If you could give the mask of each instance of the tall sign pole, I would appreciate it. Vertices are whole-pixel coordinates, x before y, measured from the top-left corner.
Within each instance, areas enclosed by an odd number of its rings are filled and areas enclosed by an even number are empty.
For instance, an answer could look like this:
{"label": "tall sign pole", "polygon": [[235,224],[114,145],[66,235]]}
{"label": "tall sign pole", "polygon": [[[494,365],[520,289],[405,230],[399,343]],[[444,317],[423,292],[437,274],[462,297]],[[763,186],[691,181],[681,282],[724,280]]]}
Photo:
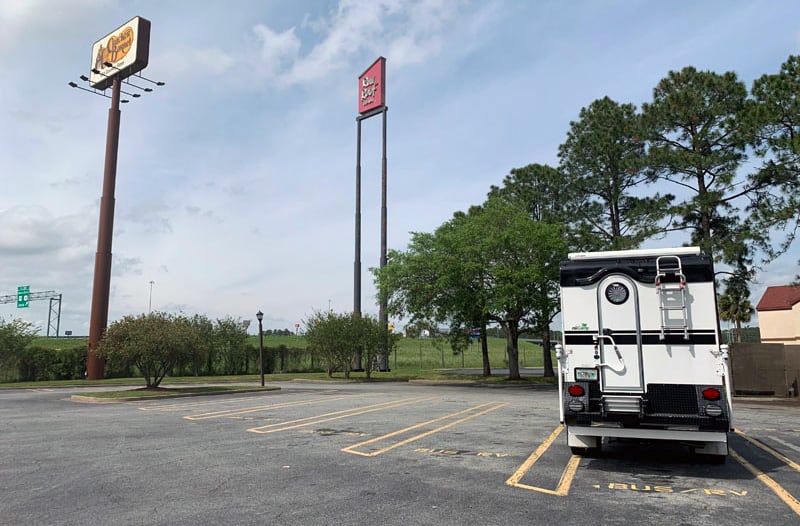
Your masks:
{"label": "tall sign pole", "polygon": [[[382,157],[381,212],[381,240],[380,269],[382,272],[387,263],[387,107],[384,105],[382,113]],[[379,322],[383,330],[385,337],[382,343],[381,354],[379,366],[381,371],[389,371],[388,356],[388,324],[387,299],[384,294],[380,294],[379,315]]]}
{"label": "tall sign pole", "polygon": [[355,206],[355,249],[354,272],[354,306],[353,311],[355,315],[361,316],[361,119],[357,117],[357,136],[356,183]]}
{"label": "tall sign pole", "polygon": [[[122,81],[145,68],[149,59],[150,21],[140,17],[135,17],[93,44],[91,75],[87,78],[82,76],[96,93],[111,88],[111,105],[108,116],[106,149],[98,231],[98,241],[95,262],[87,360],[87,379],[94,380],[104,378],[104,361],[94,353],[100,342],[107,326],[109,305],[116,173],[117,166],[121,112],[119,108]],[[138,88],[144,91],[153,91],[150,89]],[[73,82],[69,85],[77,87]]]}
{"label": "tall sign pole", "polygon": [[115,201],[115,186],[121,112],[119,107],[121,84],[119,78],[114,78],[112,88],[112,101],[108,117],[103,186],[100,207],[97,250],[95,260],[92,301],[89,336],[89,351],[87,357],[87,380],[103,379],[104,361],[93,353],[97,347],[107,326],[112,254],[113,225]]}
{"label": "tall sign pole", "polygon": [[[361,122],[365,119],[379,114],[383,115],[382,138],[382,172],[381,241],[380,268],[384,268],[386,264],[387,240],[387,216],[386,197],[387,193],[386,116],[388,108],[385,103],[385,57],[380,57],[358,77],[359,114],[357,118],[356,206],[355,219],[354,303],[354,315],[361,316]],[[388,326],[385,299],[381,298],[379,309],[379,320],[385,332]],[[388,347],[385,341],[382,349],[379,366],[381,370],[388,371]],[[362,356],[359,348],[354,359],[353,369],[362,370]]]}

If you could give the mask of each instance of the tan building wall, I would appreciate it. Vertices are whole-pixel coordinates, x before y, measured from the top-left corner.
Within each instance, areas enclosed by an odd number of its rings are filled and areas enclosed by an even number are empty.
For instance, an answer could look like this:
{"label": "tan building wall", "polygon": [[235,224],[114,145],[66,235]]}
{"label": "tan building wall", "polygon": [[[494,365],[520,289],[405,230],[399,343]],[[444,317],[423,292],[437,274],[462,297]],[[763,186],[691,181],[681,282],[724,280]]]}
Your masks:
{"label": "tan building wall", "polygon": [[800,392],[800,346],[795,345],[767,344],[735,344],[731,346],[730,354],[732,378],[732,386],[735,394],[741,395],[758,394],[780,396],[798,396]]}
{"label": "tan building wall", "polygon": [[791,310],[781,310],[759,311],[758,315],[761,338],[762,343],[775,343],[796,344],[800,343],[800,303],[794,305]]}

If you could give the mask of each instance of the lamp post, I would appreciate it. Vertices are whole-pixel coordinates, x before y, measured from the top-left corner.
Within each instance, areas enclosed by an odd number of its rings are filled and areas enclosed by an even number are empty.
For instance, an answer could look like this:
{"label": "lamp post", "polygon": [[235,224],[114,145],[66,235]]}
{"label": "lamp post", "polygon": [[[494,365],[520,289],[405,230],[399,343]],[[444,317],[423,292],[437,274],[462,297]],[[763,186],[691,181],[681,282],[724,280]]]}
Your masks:
{"label": "lamp post", "polygon": [[152,308],[152,293],[154,282],[153,280],[150,280],[149,285],[150,283],[149,301],[148,314],[151,312]]}
{"label": "lamp post", "polygon": [[263,332],[262,327],[263,313],[259,310],[256,314],[257,319],[259,324],[259,364],[261,385],[263,388],[265,384],[264,376],[263,359]]}

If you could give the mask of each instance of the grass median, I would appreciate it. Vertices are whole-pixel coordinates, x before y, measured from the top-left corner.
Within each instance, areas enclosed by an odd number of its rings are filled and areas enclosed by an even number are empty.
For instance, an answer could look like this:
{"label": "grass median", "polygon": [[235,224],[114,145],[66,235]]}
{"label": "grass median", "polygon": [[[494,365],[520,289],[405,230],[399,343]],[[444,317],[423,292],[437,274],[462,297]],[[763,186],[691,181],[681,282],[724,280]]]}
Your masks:
{"label": "grass median", "polygon": [[174,387],[141,388],[116,391],[110,391],[81,393],[79,397],[85,397],[109,400],[116,400],[152,398],[179,397],[224,394],[236,392],[249,392],[270,391],[280,389],[273,386],[260,387],[237,385],[229,386]]}

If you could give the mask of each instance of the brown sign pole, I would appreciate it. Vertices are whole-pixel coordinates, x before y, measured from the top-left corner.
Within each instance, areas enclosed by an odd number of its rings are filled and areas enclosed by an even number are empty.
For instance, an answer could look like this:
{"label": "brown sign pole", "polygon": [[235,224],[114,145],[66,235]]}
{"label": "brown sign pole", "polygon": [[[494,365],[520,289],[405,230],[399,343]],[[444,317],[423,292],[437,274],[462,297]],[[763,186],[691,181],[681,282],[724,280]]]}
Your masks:
{"label": "brown sign pole", "polygon": [[103,187],[100,205],[97,252],[96,252],[89,336],[89,347],[87,357],[87,379],[95,380],[104,378],[104,361],[92,352],[97,348],[107,326],[111,275],[113,226],[115,199],[115,186],[121,113],[119,108],[120,100],[121,82],[119,77],[114,77],[112,87],[111,106],[109,110],[108,118]]}

